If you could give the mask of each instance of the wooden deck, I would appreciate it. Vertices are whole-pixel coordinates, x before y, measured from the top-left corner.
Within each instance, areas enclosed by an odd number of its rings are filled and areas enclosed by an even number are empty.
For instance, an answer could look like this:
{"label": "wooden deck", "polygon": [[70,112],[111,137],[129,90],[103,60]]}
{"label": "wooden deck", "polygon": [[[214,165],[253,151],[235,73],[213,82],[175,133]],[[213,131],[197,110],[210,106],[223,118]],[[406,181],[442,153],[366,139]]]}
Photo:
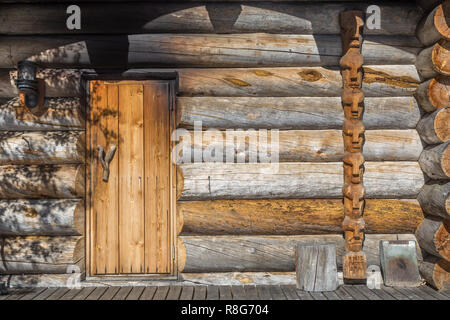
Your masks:
{"label": "wooden deck", "polygon": [[104,287],[85,287],[80,289],[52,288],[19,289],[11,290],[8,295],[0,296],[0,300],[450,300],[450,292],[439,292],[427,286],[422,286],[418,288],[400,288],[384,287],[374,290],[369,289],[365,286],[342,286],[333,292],[307,292],[296,290],[295,286],[281,286],[248,285],[244,286],[150,286],[122,287],[118,286]]}

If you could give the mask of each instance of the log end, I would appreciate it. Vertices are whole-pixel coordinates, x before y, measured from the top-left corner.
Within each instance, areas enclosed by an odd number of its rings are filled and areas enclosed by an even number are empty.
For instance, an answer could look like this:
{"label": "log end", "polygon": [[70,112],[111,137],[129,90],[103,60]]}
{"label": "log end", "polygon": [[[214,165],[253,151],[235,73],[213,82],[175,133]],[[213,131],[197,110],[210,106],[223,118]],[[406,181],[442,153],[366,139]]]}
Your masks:
{"label": "log end", "polygon": [[428,88],[428,96],[432,106],[436,109],[442,108],[448,106],[450,99],[450,78],[443,76],[438,76],[430,81]]}
{"label": "log end", "polygon": [[434,17],[434,25],[436,29],[443,38],[450,39],[450,2],[448,1],[447,1],[442,4],[438,6],[435,12]]}
{"label": "log end", "polygon": [[433,68],[439,73],[445,75],[450,75],[450,63],[449,65],[450,57],[450,41],[442,40],[440,41],[434,45],[432,52],[432,56]]}
{"label": "log end", "polygon": [[437,251],[439,252],[442,257],[448,261],[450,261],[450,220],[445,220],[442,224],[441,226],[436,233],[435,236],[434,240]]}
{"label": "log end", "polygon": [[434,121],[434,129],[437,137],[440,141],[445,142],[450,140],[450,106],[441,109],[437,114]]}

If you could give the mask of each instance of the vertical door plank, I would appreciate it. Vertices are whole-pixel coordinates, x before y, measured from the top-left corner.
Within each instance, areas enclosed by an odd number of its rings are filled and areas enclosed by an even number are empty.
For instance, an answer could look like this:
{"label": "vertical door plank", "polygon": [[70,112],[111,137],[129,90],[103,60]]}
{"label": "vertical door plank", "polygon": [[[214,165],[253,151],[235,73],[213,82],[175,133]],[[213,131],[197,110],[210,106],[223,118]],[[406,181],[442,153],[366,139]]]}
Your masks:
{"label": "vertical door plank", "polygon": [[144,169],[143,148],[143,85],[119,85],[119,137],[120,141],[119,152],[119,217],[120,273],[144,273],[144,245],[145,223],[144,219],[143,186]]}
{"label": "vertical door plank", "polygon": [[144,89],[144,134],[145,156],[145,180],[146,186],[145,190],[146,226],[150,229],[145,232],[146,249],[145,253],[146,269],[148,273],[170,273],[170,239],[169,226],[170,194],[170,172],[169,129],[170,125],[169,120],[169,87],[167,83],[150,82],[146,82]]}
{"label": "vertical door plank", "polygon": [[106,85],[94,80],[91,84],[91,105],[92,109],[91,116],[91,145],[93,157],[92,169],[93,197],[92,209],[93,217],[93,253],[91,265],[91,274],[113,274],[118,272],[118,227],[117,223],[118,219],[118,161],[116,155],[110,163],[110,173],[108,182],[103,182],[103,169],[98,158],[98,146],[101,145],[106,154],[113,143],[117,145],[118,131],[118,87],[113,85]]}

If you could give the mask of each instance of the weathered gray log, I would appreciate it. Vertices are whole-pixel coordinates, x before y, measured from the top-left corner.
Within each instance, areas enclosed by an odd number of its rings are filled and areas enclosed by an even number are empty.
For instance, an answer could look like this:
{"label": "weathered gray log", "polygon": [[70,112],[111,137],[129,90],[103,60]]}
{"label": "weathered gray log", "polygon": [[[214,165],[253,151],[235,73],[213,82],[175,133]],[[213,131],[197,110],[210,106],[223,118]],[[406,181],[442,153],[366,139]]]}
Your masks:
{"label": "weathered gray log", "polygon": [[[203,128],[214,128],[219,129],[238,128],[247,129],[251,128],[298,129],[341,129],[344,119],[344,115],[340,97],[280,97],[276,98],[266,97],[262,98],[258,97],[177,97],[177,126],[188,128],[193,128],[195,121],[201,121]],[[416,100],[412,97],[400,97],[378,98],[365,98],[364,105],[364,124],[367,129],[406,129],[415,128],[420,118],[420,112]]]}
{"label": "weathered gray log", "polygon": [[12,165],[0,166],[0,198],[12,199],[19,198],[77,198],[84,197],[85,191],[85,170],[84,165],[31,165],[27,166],[21,165],[16,166]]}
{"label": "weathered gray log", "polygon": [[29,237],[4,237],[0,240],[2,245],[2,254],[0,258],[0,273],[5,274],[23,274],[30,273],[34,274],[45,273],[66,273],[68,266],[76,266],[84,270],[85,244],[84,246],[85,239],[80,236],[52,237],[41,236],[43,237],[27,236]]}
{"label": "weathered gray log", "polygon": [[448,63],[450,56],[450,41],[442,40],[432,46],[421,51],[417,57],[416,66],[419,73],[423,78],[428,79],[442,74],[447,76],[450,75],[450,67]]}
{"label": "weathered gray log", "polygon": [[[344,148],[342,136],[342,130],[293,130],[274,132],[260,132],[256,130],[236,130],[232,132],[227,132],[209,129],[209,131],[198,132],[186,131],[177,144],[179,159],[176,163],[192,163],[196,154],[203,154],[203,162],[225,161],[227,157],[227,147],[233,148],[236,155],[235,162],[240,158],[248,162],[262,162],[258,155],[267,145],[269,149],[272,141],[276,141],[278,145],[278,150],[267,150],[267,154],[273,156],[276,151],[280,162],[337,161],[342,161],[344,154]],[[366,161],[387,161],[391,160],[408,161],[417,161],[423,148],[420,138],[416,130],[369,130],[365,132],[364,157]]]}
{"label": "weathered gray log", "polygon": [[[2,33],[11,35],[26,34],[129,34],[144,33],[246,33],[253,32],[276,33],[309,34],[339,34],[340,30],[339,21],[339,12],[346,10],[347,6],[343,4],[329,4],[325,6],[315,3],[298,5],[294,4],[280,4],[258,2],[250,5],[226,3],[201,5],[197,3],[141,3],[135,4],[131,7],[123,3],[112,3],[106,6],[102,4],[92,3],[82,5],[83,19],[82,29],[68,30],[65,23],[67,16],[66,12],[67,6],[63,4],[45,5],[2,5],[0,9],[0,19],[3,23]],[[380,29],[364,28],[364,34],[393,34],[414,35],[416,27],[421,17],[421,13],[413,4],[379,5],[383,19]],[[356,3],[352,8],[366,11],[368,4]],[[318,23],[325,19],[327,23]]]}
{"label": "weathered gray log", "polygon": [[435,179],[450,179],[450,141],[434,146],[430,146],[424,149],[421,154],[419,159],[419,163],[421,168],[430,178]]}
{"label": "weathered gray log", "polygon": [[[343,173],[342,163],[332,162],[328,163],[263,163],[259,164],[239,163],[235,164],[205,163],[183,164],[179,166],[182,170],[184,177],[184,187],[180,200],[248,199],[303,198],[338,198],[342,197]],[[417,162],[398,161],[394,162],[384,161],[386,162],[365,162],[365,178],[364,183],[366,190],[367,198],[416,198],[424,182],[424,176]]]}
{"label": "weathered gray log", "polygon": [[338,285],[338,278],[336,258],[336,243],[317,243],[309,244],[301,243],[294,249],[296,250],[295,261],[296,267],[297,289],[307,291],[333,291],[337,289]]}
{"label": "weathered gray log", "polygon": [[[342,233],[342,222],[344,218],[344,208],[340,199],[278,199],[264,200],[226,200],[204,201],[178,201],[177,206],[178,217],[177,215],[178,232],[183,235],[289,235],[312,234],[325,234]],[[417,200],[367,199],[365,203],[364,218],[366,224],[365,233],[414,233],[418,226],[424,218],[422,210]]]}
{"label": "weathered gray log", "polygon": [[416,3],[425,11],[426,11],[430,10],[434,8],[443,1],[441,0],[417,0]]}
{"label": "weathered gray log", "polygon": [[[254,97],[297,97],[301,96],[314,97],[337,97],[341,95],[342,80],[339,69],[335,67],[324,68],[318,67],[306,68],[230,68],[222,69],[218,68],[165,69],[132,69],[120,74],[122,78],[131,78],[151,72],[178,72],[179,79],[178,96],[185,96]],[[395,97],[410,96],[414,93],[420,82],[420,78],[414,65],[387,65],[383,66],[366,66],[363,87],[366,97]],[[69,69],[43,69],[43,79],[47,73],[50,78],[46,83],[47,91],[47,96],[59,97],[66,96],[80,96],[80,71]],[[0,81],[1,94],[5,97],[12,97],[17,94],[16,89],[11,82],[10,78],[3,77]],[[81,71],[92,73],[94,71],[89,69]]]}
{"label": "weathered gray log", "polygon": [[430,215],[438,216],[445,219],[450,219],[450,182],[445,183],[441,182],[439,183],[429,184],[425,184],[418,196],[418,201],[419,201],[424,212]]}
{"label": "weathered gray log", "polygon": [[[258,67],[262,65],[269,67],[314,66],[337,66],[342,55],[341,37],[337,35],[276,35],[258,33],[254,34],[228,35],[207,34],[201,35],[185,34],[181,35],[165,34],[149,34],[121,36],[81,36],[47,37],[7,37],[1,45],[9,50],[0,50],[0,68],[14,68],[19,61],[30,59],[45,67],[68,68],[104,68],[135,67],[177,68],[188,67]],[[422,46],[415,37],[401,36],[366,36],[362,48],[365,63],[371,65],[414,64]]]}
{"label": "weathered gray log", "polygon": [[425,218],[419,226],[415,234],[418,242],[421,248],[430,254],[443,259],[450,261],[450,220],[446,220],[431,218]]}
{"label": "weathered gray log", "polygon": [[442,38],[450,39],[450,30],[449,26],[448,21],[450,14],[450,1],[445,1],[444,3],[439,5],[427,15],[422,19],[417,28],[417,32],[416,33],[419,40],[426,46],[428,46],[436,42]]}
{"label": "weathered gray log", "polygon": [[0,200],[0,235],[57,235],[61,236],[68,235],[79,235],[84,234],[84,200],[80,199],[66,199],[62,200]]}
{"label": "weathered gray log", "polygon": [[182,285],[210,285],[214,286],[229,285],[281,285],[295,286],[295,272],[252,272],[213,272],[211,273],[180,273],[178,278],[182,279]]}
{"label": "weathered gray log", "polygon": [[450,105],[447,107],[441,108],[437,110],[430,114],[425,115],[419,122],[417,126],[417,130],[423,140],[428,144],[437,144],[445,142],[450,140]]}
{"label": "weathered gray log", "polygon": [[0,132],[0,165],[13,164],[52,164],[75,163],[83,163],[85,159],[85,135],[83,131],[56,131],[34,132],[11,131]]}
{"label": "weathered gray log", "polygon": [[63,274],[28,274],[6,275],[0,276],[0,281],[2,281],[9,284],[10,288],[14,289],[15,288],[19,289],[24,288],[36,288],[59,287],[67,287],[68,284],[76,284],[78,279],[82,279],[82,274],[65,273]]}
{"label": "weathered gray log", "polygon": [[46,110],[44,114],[36,116],[29,112],[23,112],[19,102],[19,97],[10,100],[0,105],[0,126],[2,130],[15,131],[42,130],[82,130],[85,126],[84,113],[81,106],[79,98],[46,98],[44,107]]}
{"label": "weathered gray log", "polygon": [[[315,243],[328,242],[336,244],[337,260],[338,268],[342,269],[342,257],[345,252],[343,235],[335,235],[313,235],[291,236],[181,236],[178,243],[179,265],[179,271],[196,273],[203,272],[225,272],[230,271],[241,272],[246,271],[287,272],[295,270],[295,248],[298,243]],[[367,235],[364,244],[364,251],[367,257],[367,265],[379,265],[379,240],[397,240],[398,236],[394,234]]]}
{"label": "weathered gray log", "polygon": [[424,260],[419,267],[421,274],[428,284],[439,290],[443,290],[450,289],[450,262],[433,256],[427,256]]}
{"label": "weathered gray log", "polygon": [[438,76],[438,77],[431,79],[420,84],[416,92],[415,96],[419,104],[425,111],[430,112],[440,108],[445,107],[449,105],[450,97],[450,78],[443,76]]}

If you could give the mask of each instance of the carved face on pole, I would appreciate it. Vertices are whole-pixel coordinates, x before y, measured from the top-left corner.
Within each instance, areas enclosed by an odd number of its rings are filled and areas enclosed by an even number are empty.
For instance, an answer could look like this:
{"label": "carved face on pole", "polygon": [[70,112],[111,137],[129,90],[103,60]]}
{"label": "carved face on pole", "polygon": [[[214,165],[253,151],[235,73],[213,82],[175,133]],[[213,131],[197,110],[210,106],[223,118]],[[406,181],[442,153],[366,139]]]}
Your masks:
{"label": "carved face on pole", "polygon": [[345,217],[342,226],[344,230],[345,234],[345,239],[346,241],[345,246],[347,251],[358,252],[362,250],[364,238],[364,233],[365,223],[362,218],[354,219],[349,217]]}
{"label": "carved face on pole", "polygon": [[344,167],[344,179],[349,181],[345,181],[345,183],[349,183],[358,184],[362,183],[362,179],[364,168],[364,158],[362,153],[352,153],[346,152],[343,159]]}
{"label": "carved face on pole", "polygon": [[361,217],[362,215],[364,203],[365,189],[362,184],[345,184],[343,188],[344,200],[344,210],[345,216],[349,216],[355,218]]}
{"label": "carved face on pole", "polygon": [[363,13],[362,11],[344,11],[346,12],[341,12],[339,18],[342,31],[342,35],[343,49],[344,49],[343,54],[345,54],[349,48],[360,48],[362,41],[362,33],[364,24]]}
{"label": "carved face on pole", "polygon": [[364,107],[364,96],[363,92],[359,89],[350,89],[346,88],[348,89],[344,89],[341,97],[342,99],[342,104],[344,109],[345,119],[353,119],[357,120],[362,118]]}
{"label": "carved face on pole", "polygon": [[343,130],[343,134],[345,151],[354,153],[355,152],[362,152],[362,149],[364,141],[364,136],[365,128],[361,120],[350,120],[346,119],[344,123]]}
{"label": "carved face on pole", "polygon": [[363,57],[359,52],[351,51],[343,56],[340,61],[340,65],[342,77],[343,78],[344,88],[354,88],[356,89],[361,88],[362,83],[363,69],[362,70],[363,62]]}

